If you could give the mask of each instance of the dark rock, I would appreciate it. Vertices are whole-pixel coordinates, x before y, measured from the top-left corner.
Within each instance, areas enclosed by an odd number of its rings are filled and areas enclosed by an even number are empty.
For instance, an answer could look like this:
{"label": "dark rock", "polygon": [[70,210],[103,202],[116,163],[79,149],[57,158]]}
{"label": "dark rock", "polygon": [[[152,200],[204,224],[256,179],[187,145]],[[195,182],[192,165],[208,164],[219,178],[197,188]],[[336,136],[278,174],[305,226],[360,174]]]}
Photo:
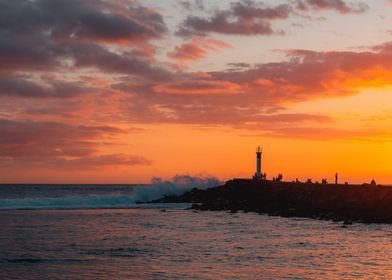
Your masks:
{"label": "dark rock", "polygon": [[180,196],[167,196],[154,202],[194,203],[190,209],[197,210],[228,211],[234,213],[238,211],[253,212],[274,216],[297,217],[306,217],[325,220],[342,221],[347,225],[353,222],[372,223],[392,223],[392,187],[382,186],[373,186],[369,184],[359,185],[299,183],[295,182],[263,181],[241,179],[229,180],[225,185],[203,190],[194,189]]}

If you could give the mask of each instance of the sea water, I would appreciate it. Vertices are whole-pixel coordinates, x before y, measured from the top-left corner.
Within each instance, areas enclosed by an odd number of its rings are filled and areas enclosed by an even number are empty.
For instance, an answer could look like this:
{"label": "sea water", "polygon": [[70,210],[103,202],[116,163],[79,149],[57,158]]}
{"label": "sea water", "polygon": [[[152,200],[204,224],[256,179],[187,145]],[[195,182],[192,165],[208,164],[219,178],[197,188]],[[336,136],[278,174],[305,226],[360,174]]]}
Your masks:
{"label": "sea water", "polygon": [[[141,205],[134,203],[133,186],[117,185],[100,186],[94,185],[29,185],[25,186],[0,186],[0,279],[362,279],[392,279],[392,226],[381,224],[356,224],[345,226],[341,223],[308,219],[274,217],[252,213],[204,212],[185,210],[189,205]],[[128,199],[119,208],[114,202],[119,196]]]}

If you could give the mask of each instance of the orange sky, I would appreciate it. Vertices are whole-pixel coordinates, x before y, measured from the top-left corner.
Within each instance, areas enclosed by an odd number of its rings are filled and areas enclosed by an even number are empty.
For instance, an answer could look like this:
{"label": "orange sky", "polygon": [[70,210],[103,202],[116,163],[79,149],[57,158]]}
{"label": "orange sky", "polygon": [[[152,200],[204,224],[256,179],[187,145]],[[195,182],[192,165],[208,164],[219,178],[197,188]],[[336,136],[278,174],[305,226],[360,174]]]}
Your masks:
{"label": "orange sky", "polygon": [[392,24],[390,1],[329,1],[325,0],[269,1],[77,1],[54,0],[51,5],[41,0],[33,2],[21,1],[0,4],[0,14],[4,22],[0,29],[0,49],[0,183],[146,183],[153,177],[170,177],[176,174],[214,175],[223,180],[235,177],[251,177],[255,168],[255,147],[260,144],[264,149],[262,167],[269,177],[282,173],[286,180],[313,178],[314,182],[325,177],[332,182],[335,172],[339,172],[341,181],[360,183],[374,179],[379,183],[392,183],[392,30],[387,28]]}

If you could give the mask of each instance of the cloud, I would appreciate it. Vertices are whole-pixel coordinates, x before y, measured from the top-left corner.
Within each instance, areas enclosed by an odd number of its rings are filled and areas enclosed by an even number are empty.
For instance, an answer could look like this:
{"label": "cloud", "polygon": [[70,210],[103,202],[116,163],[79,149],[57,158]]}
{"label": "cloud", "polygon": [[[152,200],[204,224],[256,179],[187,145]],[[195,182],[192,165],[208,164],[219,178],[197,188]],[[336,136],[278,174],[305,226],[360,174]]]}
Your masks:
{"label": "cloud", "polygon": [[52,166],[56,168],[63,168],[76,169],[74,168],[83,169],[88,169],[97,168],[105,166],[117,166],[121,165],[125,166],[144,165],[151,165],[152,161],[141,156],[137,155],[115,154],[110,154],[108,155],[102,155],[82,157],[73,159],[69,159],[58,157],[52,158],[48,160],[48,167]]}
{"label": "cloud", "polygon": [[150,72],[164,72],[164,70],[158,70],[159,66],[153,67],[155,50],[150,41],[162,39],[167,32],[167,28],[161,15],[152,9],[138,5],[133,2],[126,3],[121,1],[110,2],[106,1],[57,0],[13,1],[0,0],[0,15],[1,19],[0,32],[0,72],[21,71],[62,71],[66,69],[73,71],[78,67],[84,67],[97,68],[104,72],[125,72],[132,75],[145,75]]}
{"label": "cloud", "polygon": [[139,56],[132,53],[125,53],[119,54],[108,50],[98,45],[92,45],[82,44],[73,50],[74,66],[77,68],[94,68],[103,72],[112,73],[120,73],[139,76],[146,79],[161,80],[166,79],[171,75],[170,71],[158,65],[155,65],[153,61]]}
{"label": "cloud", "polygon": [[392,137],[392,134],[384,129],[366,128],[350,128],[346,129],[342,128],[336,128],[325,126],[305,126],[301,125],[295,126],[279,126],[269,127],[260,132],[258,135],[265,137],[282,138],[289,138],[296,139],[300,138],[310,140],[327,141],[334,140],[343,141],[347,140],[354,141],[352,140],[361,141],[369,141],[377,143],[382,143],[389,142]]}
{"label": "cloud", "polygon": [[205,18],[197,16],[188,16],[181,25],[181,28],[175,33],[180,36],[204,35],[210,33],[215,33],[235,35],[270,35],[278,33],[281,34],[281,31],[277,32],[272,29],[270,22],[276,20],[280,20],[287,19],[293,10],[290,5],[284,4],[270,8],[266,8],[253,1],[233,2],[228,10],[215,10],[209,18]]}
{"label": "cloud", "polygon": [[227,94],[239,92],[240,88],[237,84],[226,81],[202,80],[196,80],[191,80],[180,82],[166,83],[158,85],[153,88],[156,93],[177,94],[181,94],[183,95],[187,94],[196,95],[200,95]]}
{"label": "cloud", "polygon": [[[284,109],[296,102],[325,98],[346,96],[356,94],[361,88],[382,87],[392,83],[392,44],[384,44],[362,52],[338,51],[323,52],[307,50],[286,50],[287,59],[279,62],[252,65],[236,60],[225,69],[212,72],[188,72],[183,69],[174,71],[154,57],[155,51],[154,43],[167,35],[168,31],[162,16],[156,10],[138,5],[133,1],[92,1],[64,0],[8,1],[0,0],[0,75],[0,88],[2,128],[2,140],[17,133],[3,130],[8,127],[17,127],[33,140],[32,144],[16,142],[6,149],[10,157],[18,156],[19,150],[38,158],[39,153],[57,159],[58,165],[65,161],[74,165],[88,159],[97,166],[101,162],[118,162],[122,164],[137,162],[136,158],[119,155],[101,155],[96,140],[121,133],[95,130],[95,134],[87,134],[91,125],[85,125],[82,132],[72,139],[67,136],[78,132],[77,127],[60,123],[78,120],[82,123],[90,123],[89,120],[108,122],[155,123],[174,123],[210,126],[221,125],[242,128],[267,130],[273,127],[306,124],[330,123],[334,121],[330,116],[306,114],[286,114]],[[286,4],[270,7],[257,1],[238,1],[223,9],[197,11],[207,16],[188,15],[178,33],[191,36],[183,44],[175,46],[168,56],[178,63],[191,62],[206,57],[208,53],[231,47],[225,42],[209,37],[209,33],[240,35],[268,35],[280,33],[272,27],[273,21],[284,20],[299,14],[298,10],[316,12],[328,9],[344,14],[360,12],[361,2],[294,0]],[[25,122],[29,118],[56,121],[52,122]],[[51,137],[38,138],[33,131],[39,131]],[[82,77],[96,77],[95,82]],[[11,126],[3,119],[14,122]],[[91,92],[97,93],[93,97],[89,96]],[[54,78],[44,78],[52,74]]]}
{"label": "cloud", "polygon": [[[122,103],[122,107],[121,111],[126,112],[128,119],[136,122],[155,123],[194,124],[196,125],[207,126],[225,125],[238,128],[251,129],[262,129],[266,126],[272,126],[278,123],[285,124],[314,123],[326,123],[334,121],[330,117],[321,115],[301,114],[283,114],[278,111],[281,111],[280,102],[276,102],[268,100],[268,96],[263,97],[264,89],[260,87],[258,92],[246,92],[246,85],[227,81],[196,79],[196,77],[193,81],[177,83],[159,84],[152,88],[144,88],[139,90],[145,94],[137,96],[129,96]],[[127,91],[130,88],[125,84],[117,86],[119,90]]]}
{"label": "cloud", "polygon": [[[240,68],[206,73],[176,73],[175,77],[165,82],[155,82],[139,85],[127,82],[121,82],[115,85],[115,89],[128,94],[122,103],[121,111],[126,112],[127,118],[135,122],[154,123],[172,123],[193,124],[205,126],[221,125],[254,130],[267,131],[273,128],[294,126],[303,127],[299,124],[307,123],[305,128],[314,125],[334,123],[334,119],[326,115],[298,114],[286,114],[284,109],[298,102],[355,95],[362,89],[371,88],[382,88],[392,84],[392,44],[384,44],[365,51],[358,52],[350,51],[332,51],[322,52],[307,50],[286,50],[287,59],[280,62],[260,64],[256,65],[240,64]],[[298,131],[299,136],[306,134]]]}
{"label": "cloud", "polygon": [[0,13],[2,20],[1,32],[12,34],[30,33],[32,34],[37,33],[43,36],[45,35],[57,41],[84,40],[89,40],[107,42],[113,42],[127,40],[147,40],[153,38],[159,38],[168,30],[161,15],[150,9],[130,4],[126,6],[117,3],[121,2],[70,0],[54,0],[14,1],[0,0]]}
{"label": "cloud", "polygon": [[181,0],[177,2],[180,6],[186,10],[190,11],[199,10],[204,10],[205,8],[205,6],[203,0],[199,0],[187,1]]}
{"label": "cloud", "polygon": [[[230,35],[242,35],[246,36],[255,35],[263,35],[284,34],[284,31],[273,29],[271,25],[273,21],[284,20],[297,14],[296,12],[318,12],[328,10],[338,11],[341,14],[358,14],[366,12],[370,7],[362,2],[351,3],[341,0],[294,0],[286,4],[282,4],[272,7],[267,7],[263,2],[250,0],[241,0],[243,1],[232,2],[229,8],[225,9],[217,9],[210,11],[208,16],[204,17],[200,16],[190,15],[182,22],[176,34],[183,37],[187,37],[197,35],[203,36],[210,33],[216,33]],[[185,2],[187,9],[192,11],[192,7],[189,2]]]}
{"label": "cloud", "polygon": [[379,46],[379,51],[373,52],[358,52],[340,51],[320,52],[305,50],[291,50],[287,51],[289,61],[283,62],[262,64],[248,70],[242,71],[220,72],[210,73],[211,77],[220,80],[227,80],[240,85],[245,86],[244,91],[251,92],[258,92],[262,93],[263,98],[273,102],[297,101],[311,99],[316,97],[343,96],[354,94],[361,88],[386,86],[391,82],[392,58],[392,53],[390,49],[390,45]]}
{"label": "cloud", "polygon": [[228,63],[227,66],[232,67],[228,69],[231,71],[236,71],[246,68],[250,68],[251,66],[251,64],[242,62],[238,62],[234,63]]}
{"label": "cloud", "polygon": [[181,62],[199,60],[205,57],[209,51],[217,51],[223,48],[231,48],[231,46],[223,41],[210,38],[194,37],[192,40],[179,46],[176,46],[174,50],[167,55],[171,58]]}
{"label": "cloud", "polygon": [[31,121],[21,121],[4,119],[0,119],[0,166],[5,166],[15,164],[24,164],[34,166],[38,165],[51,166],[55,168],[66,166],[69,168],[89,168],[98,167],[104,165],[125,165],[150,164],[149,160],[137,155],[113,154],[100,154],[99,149],[101,144],[98,140],[102,138],[108,139],[124,132],[118,128],[107,126],[93,126],[71,125],[55,122]]}
{"label": "cloud", "polygon": [[88,88],[83,86],[79,83],[73,83],[53,80],[37,82],[26,79],[21,77],[13,76],[2,76],[0,79],[0,96],[16,96],[20,97],[43,98],[71,98],[87,92],[92,90]]}
{"label": "cloud", "polygon": [[334,10],[342,14],[347,14],[352,13],[357,14],[366,12],[369,8],[369,6],[362,2],[352,3],[348,3],[342,0],[296,0],[296,8],[300,11],[306,12],[311,11],[315,11]]}

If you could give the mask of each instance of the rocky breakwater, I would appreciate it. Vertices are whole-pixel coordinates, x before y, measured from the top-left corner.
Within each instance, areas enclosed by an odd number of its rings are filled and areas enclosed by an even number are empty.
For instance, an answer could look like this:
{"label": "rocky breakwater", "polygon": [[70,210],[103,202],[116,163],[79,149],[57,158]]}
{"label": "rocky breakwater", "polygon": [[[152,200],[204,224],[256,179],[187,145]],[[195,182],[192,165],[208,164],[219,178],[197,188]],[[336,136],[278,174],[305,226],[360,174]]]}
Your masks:
{"label": "rocky breakwater", "polygon": [[343,221],[347,223],[357,222],[372,223],[392,223],[392,187],[368,185],[342,185],[286,182],[260,181],[241,179],[228,180],[225,185],[203,190],[194,189],[180,196],[163,197],[159,202],[180,202],[193,203],[192,209],[203,210],[221,210],[234,212],[239,211],[248,211],[288,217],[305,217],[338,221]]}

